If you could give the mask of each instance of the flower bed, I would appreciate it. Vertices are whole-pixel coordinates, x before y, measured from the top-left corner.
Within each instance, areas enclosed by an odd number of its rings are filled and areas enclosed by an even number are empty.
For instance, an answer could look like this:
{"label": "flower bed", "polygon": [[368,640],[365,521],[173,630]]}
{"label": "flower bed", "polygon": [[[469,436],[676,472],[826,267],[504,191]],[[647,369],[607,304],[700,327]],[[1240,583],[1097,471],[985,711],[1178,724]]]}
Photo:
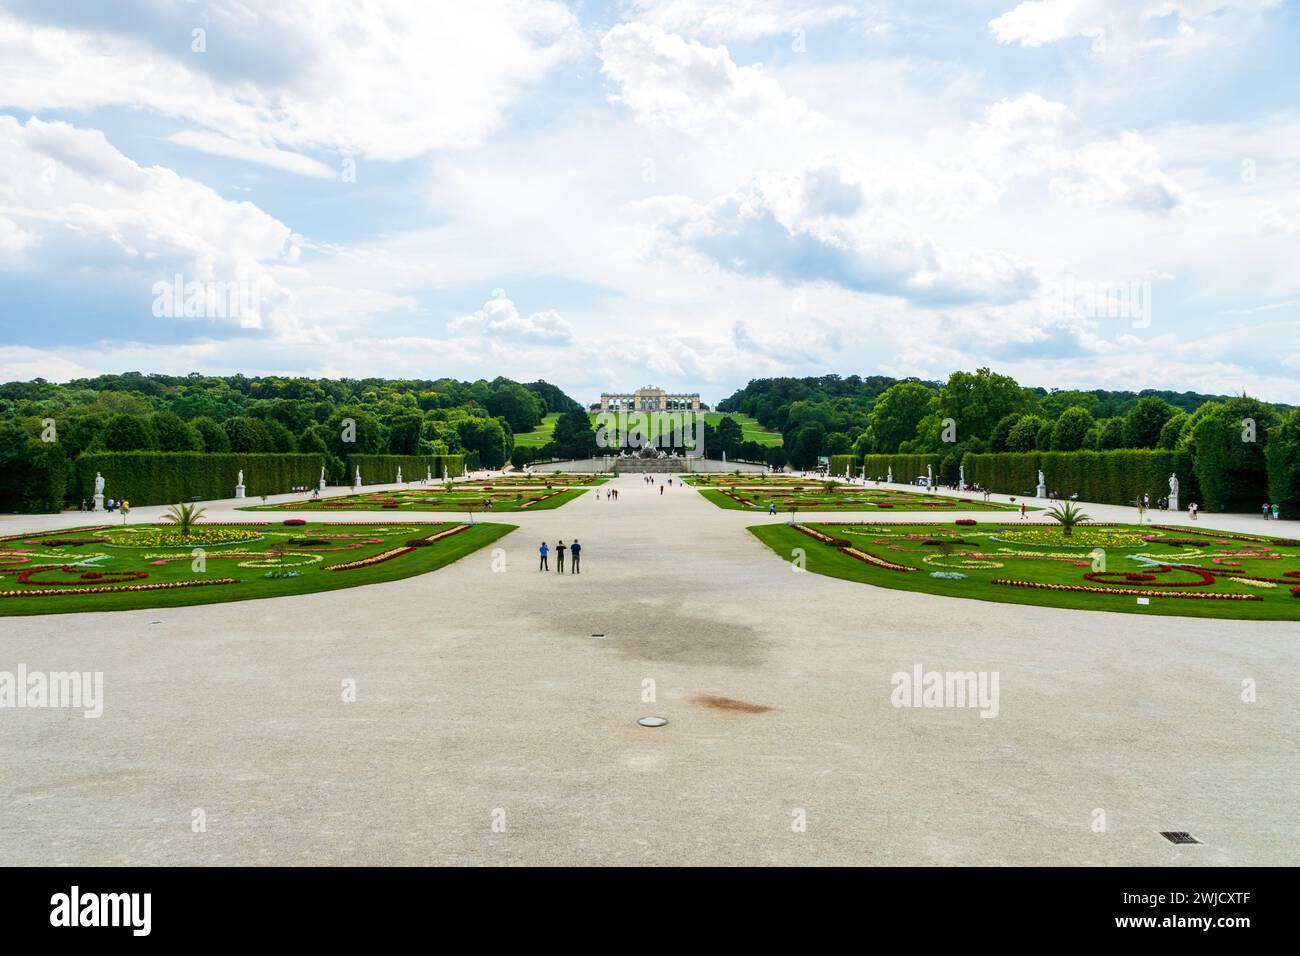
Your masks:
{"label": "flower bed", "polygon": [[1080,585],[1071,585],[1009,579],[992,579],[990,584],[1036,589],[1135,596],[1198,599],[1244,600],[1256,601],[1263,600],[1259,595],[1219,592],[1160,591],[1151,589],[1117,588]]}
{"label": "flower bed", "polygon": [[914,567],[893,562],[875,556],[854,547],[840,548],[840,553],[844,554],[869,564],[883,569],[902,572],[914,572],[920,570]]}
{"label": "flower bed", "polygon": [[129,585],[112,585],[92,588],[76,587],[12,590],[0,591],[0,597],[36,597],[96,593],[129,592],[176,589],[180,588],[235,584],[239,583],[238,579],[219,578],[207,580],[195,580]]}

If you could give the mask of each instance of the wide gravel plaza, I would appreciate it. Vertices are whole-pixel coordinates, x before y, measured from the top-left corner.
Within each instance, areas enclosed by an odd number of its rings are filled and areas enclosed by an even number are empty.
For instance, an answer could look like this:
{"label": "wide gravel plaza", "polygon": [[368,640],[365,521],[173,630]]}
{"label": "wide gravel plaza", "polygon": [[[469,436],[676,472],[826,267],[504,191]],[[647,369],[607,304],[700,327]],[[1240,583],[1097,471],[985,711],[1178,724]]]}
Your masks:
{"label": "wide gravel plaza", "polygon": [[[66,710],[8,711],[0,745],[0,864],[1294,864],[1300,781],[1296,744],[1300,625],[1070,611],[933,597],[796,572],[744,529],[768,517],[719,509],[677,483],[662,493],[631,474],[555,510],[502,516],[520,530],[443,570],[396,582],[313,595],[173,609],[3,619],[0,669],[104,671],[104,715],[95,721]],[[999,672],[1001,708],[993,720],[971,709],[894,708],[890,675],[920,665],[929,670]],[[537,572],[537,545],[578,538],[583,545],[582,575]],[[0,517],[3,533],[80,524],[82,515]],[[1260,518],[1205,515],[1198,525],[1260,533]],[[1094,519],[1134,521],[1133,510],[1088,505]],[[251,518],[226,501],[208,507],[208,520]],[[1202,845],[1174,846],[1159,833],[1189,830]],[[1267,533],[1296,536],[1295,522],[1276,522]],[[137,508],[131,520],[153,521],[162,508]],[[662,729],[637,726],[646,714],[669,719]],[[356,702],[343,702],[343,682],[355,681]],[[1242,701],[1246,680],[1255,681],[1257,700]]]}

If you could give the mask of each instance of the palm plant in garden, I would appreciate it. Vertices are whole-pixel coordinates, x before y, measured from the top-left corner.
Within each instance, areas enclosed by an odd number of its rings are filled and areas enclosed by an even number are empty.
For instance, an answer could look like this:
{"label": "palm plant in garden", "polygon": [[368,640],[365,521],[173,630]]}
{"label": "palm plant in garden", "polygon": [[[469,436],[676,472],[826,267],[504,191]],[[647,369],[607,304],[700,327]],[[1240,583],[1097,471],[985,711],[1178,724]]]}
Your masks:
{"label": "palm plant in garden", "polygon": [[1064,536],[1071,536],[1074,526],[1090,521],[1090,517],[1085,513],[1074,503],[1066,501],[1058,504],[1046,511],[1046,516],[1053,519],[1060,525]]}
{"label": "palm plant in garden", "polygon": [[181,503],[170,506],[164,520],[177,525],[183,537],[188,537],[189,533],[206,511],[196,505],[187,503]]}

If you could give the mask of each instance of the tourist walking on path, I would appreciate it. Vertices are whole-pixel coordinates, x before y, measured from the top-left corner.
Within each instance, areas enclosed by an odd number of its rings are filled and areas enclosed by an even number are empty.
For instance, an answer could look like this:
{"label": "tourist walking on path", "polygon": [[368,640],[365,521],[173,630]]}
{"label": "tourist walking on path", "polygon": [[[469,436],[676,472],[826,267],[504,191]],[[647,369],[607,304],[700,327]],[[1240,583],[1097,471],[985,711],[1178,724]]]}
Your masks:
{"label": "tourist walking on path", "polygon": [[1269,503],[1265,502],[1262,507],[1263,519],[1268,520],[1271,515],[1271,509]]}
{"label": "tourist walking on path", "polygon": [[664,492],[664,487],[661,483],[661,485],[659,485],[659,494],[662,496]]}
{"label": "tourist walking on path", "polygon": [[773,517],[776,513],[775,504],[775,500],[769,500],[769,515]]}
{"label": "tourist walking on path", "polygon": [[557,565],[557,573],[564,574],[564,565],[566,546],[561,538],[556,547]]}
{"label": "tourist walking on path", "polygon": [[575,538],[570,548],[571,558],[571,573],[576,574],[580,573],[580,562],[581,546],[577,539]]}
{"label": "tourist walking on path", "polygon": [[1027,511],[1026,506],[1022,501],[1019,507],[1019,514],[1020,520],[1025,520]]}
{"label": "tourist walking on path", "polygon": [[1272,506],[1272,518],[1277,521],[1280,517],[1280,506],[1275,502]]}
{"label": "tourist walking on path", "polygon": [[549,570],[548,563],[548,558],[549,550],[547,545],[544,541],[539,548],[540,563],[539,566],[539,571]]}
{"label": "tourist walking on path", "polygon": [[1197,516],[1199,508],[1197,502],[1192,502],[1189,506],[1189,515],[1192,520],[1197,520]]}

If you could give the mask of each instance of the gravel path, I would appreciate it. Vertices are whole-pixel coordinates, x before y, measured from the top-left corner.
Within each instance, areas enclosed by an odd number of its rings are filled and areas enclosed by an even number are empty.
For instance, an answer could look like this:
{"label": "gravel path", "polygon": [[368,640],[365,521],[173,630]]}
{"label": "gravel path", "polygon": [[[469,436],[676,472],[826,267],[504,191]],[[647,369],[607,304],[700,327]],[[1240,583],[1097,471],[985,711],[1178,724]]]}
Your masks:
{"label": "gravel path", "polygon": [[[0,863],[155,864],[709,864],[1293,864],[1300,855],[1294,809],[1300,802],[1297,748],[1300,624],[1211,621],[1022,607],[921,595],[797,573],[743,529],[770,518],[716,508],[677,483],[663,492],[627,475],[553,511],[495,516],[521,528],[490,548],[428,576],[323,594],[188,608],[0,620],[0,669],[104,671],[104,716],[94,721],[65,710],[0,710]],[[1001,683],[999,716],[983,720],[976,710],[894,708],[890,676],[917,666],[940,671],[997,671]],[[536,545],[577,536],[585,546],[582,575],[537,572]],[[1204,514],[1197,526],[1298,536],[1297,523]],[[0,534],[87,523],[75,515],[0,517]],[[208,519],[261,520],[227,502],[208,505]],[[1204,845],[1178,848],[1159,836],[1161,830],[1190,830]],[[1095,520],[1134,520],[1134,510],[1086,505]],[[907,514],[852,513],[847,520],[904,520]],[[660,730],[636,726],[649,713],[669,718]],[[1257,702],[1242,702],[1242,681],[1256,681]],[[355,681],[356,702],[341,700],[346,680]],[[206,832],[193,833],[194,811],[204,811]],[[151,520],[164,509],[140,509],[131,520]],[[980,521],[1014,518],[982,511]]]}

